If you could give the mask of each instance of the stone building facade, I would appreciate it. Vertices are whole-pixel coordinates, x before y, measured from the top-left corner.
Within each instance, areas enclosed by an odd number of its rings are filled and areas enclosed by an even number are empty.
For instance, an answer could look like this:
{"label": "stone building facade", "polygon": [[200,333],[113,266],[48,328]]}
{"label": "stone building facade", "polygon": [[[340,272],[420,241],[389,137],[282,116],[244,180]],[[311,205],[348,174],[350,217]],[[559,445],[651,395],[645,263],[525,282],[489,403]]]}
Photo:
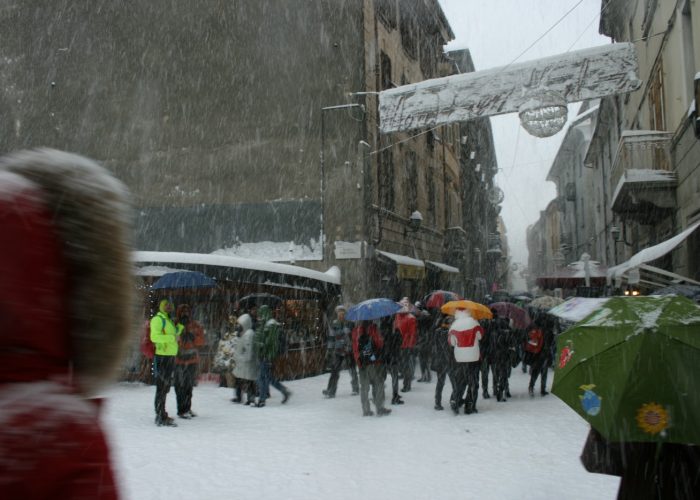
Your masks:
{"label": "stone building facade", "polygon": [[[375,295],[420,297],[424,292],[443,284],[463,293],[481,270],[474,267],[475,248],[488,249],[488,242],[467,237],[465,217],[486,211],[479,227],[495,226],[494,203],[464,207],[465,195],[484,201],[496,169],[489,123],[447,126],[417,134],[379,135],[377,93],[392,86],[442,76],[460,70],[442,48],[454,36],[437,0],[338,0],[304,3],[275,0],[248,2],[191,2],[184,0],[136,2],[97,0],[90,2],[9,1],[0,12],[0,113],[0,151],[46,146],[78,152],[99,160],[131,188],[136,206],[136,247],[141,250],[236,253],[247,244],[265,242],[289,251],[269,258],[323,270],[335,265],[341,268],[344,298],[349,302]],[[465,147],[473,139],[475,126],[482,136],[480,148],[488,150],[488,176],[464,181]],[[418,226],[409,217],[419,211],[423,222]]]}

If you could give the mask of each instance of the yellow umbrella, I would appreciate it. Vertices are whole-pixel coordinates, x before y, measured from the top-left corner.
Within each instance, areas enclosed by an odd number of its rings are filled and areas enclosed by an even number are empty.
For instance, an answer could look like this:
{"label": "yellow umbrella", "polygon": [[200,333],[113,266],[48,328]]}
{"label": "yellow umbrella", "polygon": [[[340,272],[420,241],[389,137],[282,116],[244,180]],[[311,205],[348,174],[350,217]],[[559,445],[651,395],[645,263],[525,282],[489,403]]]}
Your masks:
{"label": "yellow umbrella", "polygon": [[460,300],[456,301],[451,301],[444,304],[441,308],[441,312],[451,315],[454,315],[456,310],[465,310],[469,312],[473,318],[477,320],[488,319],[492,319],[493,315],[490,309],[485,305],[467,300]]}

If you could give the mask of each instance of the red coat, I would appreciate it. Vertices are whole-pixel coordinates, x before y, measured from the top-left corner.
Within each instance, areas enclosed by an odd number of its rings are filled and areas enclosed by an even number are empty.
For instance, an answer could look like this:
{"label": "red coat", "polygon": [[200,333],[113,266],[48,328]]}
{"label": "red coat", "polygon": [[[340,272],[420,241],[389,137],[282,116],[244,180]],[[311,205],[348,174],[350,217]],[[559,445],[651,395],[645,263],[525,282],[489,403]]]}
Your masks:
{"label": "red coat", "polygon": [[[371,339],[378,354],[382,351],[384,344],[383,339],[374,323],[372,323],[367,327],[367,332]],[[362,326],[358,325],[353,329],[351,334],[352,338],[352,344],[353,354],[356,362],[360,367],[359,338],[364,330]],[[381,362],[378,358],[377,363]]]}
{"label": "red coat", "polygon": [[[75,315],[71,316],[71,284],[81,283],[82,276],[72,277],[67,270],[63,245],[55,227],[56,219],[69,218],[70,214],[52,212],[45,203],[46,197],[41,189],[0,168],[0,224],[6,244],[0,245],[0,302],[2,309],[0,336],[0,458],[0,497],[16,499],[89,499],[114,500],[118,495],[110,462],[108,446],[100,424],[97,404],[79,393],[76,376],[83,368],[85,352],[79,352],[74,337]],[[100,293],[87,293],[84,288],[81,305],[85,308],[91,299],[111,300]],[[94,327],[112,334],[107,325],[100,323]],[[94,351],[100,351],[98,342],[94,342]],[[93,311],[81,311],[86,318]],[[116,310],[112,314],[120,315],[124,311]],[[99,264],[109,267],[111,262]]]}
{"label": "red coat", "polygon": [[402,342],[401,349],[411,349],[416,346],[417,338],[417,321],[414,315],[410,313],[397,313],[395,317],[394,328],[399,330],[402,336]]}

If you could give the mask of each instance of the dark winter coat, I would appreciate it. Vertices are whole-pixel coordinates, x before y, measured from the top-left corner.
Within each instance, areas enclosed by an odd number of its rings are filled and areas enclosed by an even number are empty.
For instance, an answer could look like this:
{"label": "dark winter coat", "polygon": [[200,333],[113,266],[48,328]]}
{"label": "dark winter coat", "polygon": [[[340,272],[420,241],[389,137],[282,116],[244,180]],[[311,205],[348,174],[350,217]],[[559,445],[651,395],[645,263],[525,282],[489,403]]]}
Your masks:
{"label": "dark winter coat", "polygon": [[0,335],[3,347],[0,351],[0,483],[1,497],[22,499],[75,498],[113,499],[118,497],[106,440],[101,428],[97,401],[86,398],[110,379],[114,368],[122,362],[123,349],[130,333],[133,289],[128,223],[130,219],[126,188],[93,162],[79,156],[51,150],[40,150],[20,153],[0,159],[0,224],[5,244],[0,245]]}
{"label": "dark winter coat", "polygon": [[431,369],[438,372],[449,369],[454,363],[453,349],[448,342],[448,334],[451,322],[453,318],[445,315],[438,319],[432,331],[432,348]]}
{"label": "dark winter coat", "polygon": [[422,310],[418,312],[416,317],[418,322],[418,337],[416,347],[419,351],[429,353],[431,350],[431,328],[433,323],[433,319],[428,311]]}
{"label": "dark winter coat", "polygon": [[390,365],[399,364],[403,338],[399,330],[389,325],[389,327],[381,330],[382,335],[384,342],[382,353],[382,358],[385,364]]}
{"label": "dark winter coat", "polygon": [[595,430],[591,428],[580,459],[588,472],[621,476],[617,499],[677,499],[686,500],[698,498],[700,490],[700,447],[680,444],[663,444],[634,442],[630,443],[614,443],[607,441]]}
{"label": "dark winter coat", "polygon": [[492,341],[492,362],[495,364],[514,364],[516,355],[516,339],[515,332],[510,328],[508,319],[497,317],[492,320],[491,332],[493,336]]}

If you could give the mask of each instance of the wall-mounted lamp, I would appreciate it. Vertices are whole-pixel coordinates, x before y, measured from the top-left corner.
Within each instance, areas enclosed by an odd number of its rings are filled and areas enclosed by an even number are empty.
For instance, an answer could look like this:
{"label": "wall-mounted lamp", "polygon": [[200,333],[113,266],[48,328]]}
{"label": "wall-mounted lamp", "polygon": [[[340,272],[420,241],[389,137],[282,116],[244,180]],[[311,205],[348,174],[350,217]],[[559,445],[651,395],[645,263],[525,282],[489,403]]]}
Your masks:
{"label": "wall-mounted lamp", "polygon": [[404,229],[404,236],[406,236],[408,230],[414,233],[418,231],[422,225],[423,217],[421,213],[416,210],[410,215],[407,228]]}

